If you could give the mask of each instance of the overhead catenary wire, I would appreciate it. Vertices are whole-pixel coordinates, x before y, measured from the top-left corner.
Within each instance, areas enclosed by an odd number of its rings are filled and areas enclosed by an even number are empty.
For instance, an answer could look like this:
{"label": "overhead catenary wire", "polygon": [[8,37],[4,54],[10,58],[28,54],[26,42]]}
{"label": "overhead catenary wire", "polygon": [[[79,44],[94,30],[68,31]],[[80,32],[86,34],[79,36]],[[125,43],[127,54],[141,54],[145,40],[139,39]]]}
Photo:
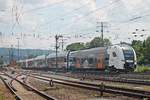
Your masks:
{"label": "overhead catenary wire", "polygon": [[[132,22],[133,20],[133,22],[139,19],[143,18],[142,16],[141,18],[139,17],[140,18],[136,17],[134,19],[133,17],[131,22],[131,19],[130,19],[129,23]],[[147,16],[148,16],[148,15],[147,14]]]}
{"label": "overhead catenary wire", "polygon": [[57,5],[61,4],[65,2],[70,1],[71,0],[64,0],[50,4],[38,7],[28,10],[27,10],[22,13],[29,13],[39,10],[43,9]]}
{"label": "overhead catenary wire", "polygon": [[45,25],[46,25],[55,21],[58,19],[62,19],[61,18],[60,16],[63,16],[63,18],[69,15],[69,14],[73,14],[72,13],[81,9],[89,4],[91,2],[89,2],[85,4],[80,6],[81,7],[78,7],[65,13],[58,16],[51,20],[43,24],[42,24],[38,26],[45,27]]}
{"label": "overhead catenary wire", "polygon": [[[112,5],[112,4],[117,2],[121,0],[115,0],[115,1],[110,4],[110,5],[106,5],[97,9],[86,14],[85,13],[85,17],[99,10],[100,9],[102,9],[111,5]],[[83,18],[82,16],[81,18]]]}
{"label": "overhead catenary wire", "polygon": [[[70,1],[68,0],[64,0],[51,4],[47,4],[49,5],[39,7],[25,11],[24,12],[20,10],[20,12],[18,12],[18,9],[17,0],[15,0],[14,2],[13,0],[12,14],[12,24],[13,22],[11,30],[13,36],[13,31],[16,26],[17,23],[20,27],[21,29],[21,25],[19,23],[19,18],[23,16],[23,14],[35,11],[49,7],[51,7],[55,5],[57,5],[63,3],[67,1]],[[21,8],[22,10],[23,8],[23,3]],[[15,16],[15,20],[14,18]],[[27,31],[29,31],[28,29]],[[25,28],[25,30],[26,30],[26,29]]]}
{"label": "overhead catenary wire", "polygon": [[[100,8],[96,9],[95,11],[87,13],[87,14],[81,17],[74,21],[76,22],[70,25],[69,26],[68,25],[64,25],[64,26],[68,26],[67,28],[64,28],[67,29],[69,27],[70,27],[75,24],[77,24],[77,22],[81,19],[86,17],[94,12],[95,12]],[[150,13],[148,14],[146,14],[142,16],[139,16],[129,19],[130,20],[126,22],[128,22],[136,20],[141,18],[145,16],[149,16],[150,14]],[[111,3],[112,4],[116,2],[118,2],[118,0]],[[127,21],[123,22],[124,23]],[[120,1],[121,0],[119,0],[119,1]]]}
{"label": "overhead catenary wire", "polygon": [[[21,10],[23,9],[23,5],[21,5],[20,10],[20,12],[17,4],[17,0],[15,0],[15,3],[13,4],[12,11],[12,18],[14,17],[14,20],[12,19],[14,21],[11,23],[13,23],[11,31],[13,36],[13,31],[16,25],[16,24],[20,26],[20,16],[22,12]],[[21,1],[22,1],[23,0],[21,0]]]}
{"label": "overhead catenary wire", "polygon": [[[83,16],[79,18],[77,18],[75,23],[76,23],[81,19],[88,16],[93,13],[101,9],[107,8],[108,7],[115,3],[121,1],[119,0],[114,0],[116,1],[109,3],[111,4],[105,5],[102,7],[100,7],[94,10],[87,13]],[[67,24],[63,26],[66,26],[70,27],[72,24],[71,25]],[[76,9],[73,10],[76,10],[82,8],[82,6]],[[52,21],[56,20],[54,19],[55,20],[50,20]],[[85,5],[86,5],[86,4],[85,3]],[[71,11],[71,13],[72,13],[72,12]],[[65,16],[66,16],[66,15],[65,14]],[[63,15],[63,17],[64,17],[64,16]],[[70,26],[68,26],[68,25],[69,25]],[[64,28],[65,27],[63,27],[63,28]]]}
{"label": "overhead catenary wire", "polygon": [[73,23],[72,21],[72,24],[67,24],[63,26],[69,26],[63,29],[64,30],[65,30],[69,28],[75,24],[77,24],[80,20],[84,18],[84,20],[86,16],[87,17],[92,14],[98,11],[106,8],[109,7],[118,2],[122,0],[114,0],[116,1],[109,3],[111,4],[107,4],[102,7],[99,7],[94,10],[87,13],[80,17],[75,19]]}

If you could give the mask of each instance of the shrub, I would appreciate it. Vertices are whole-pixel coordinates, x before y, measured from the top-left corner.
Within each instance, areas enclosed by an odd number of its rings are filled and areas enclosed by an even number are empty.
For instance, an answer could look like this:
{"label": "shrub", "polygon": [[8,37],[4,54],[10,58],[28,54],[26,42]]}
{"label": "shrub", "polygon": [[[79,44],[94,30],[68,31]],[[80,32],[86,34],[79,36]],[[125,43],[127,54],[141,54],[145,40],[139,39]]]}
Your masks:
{"label": "shrub", "polygon": [[142,65],[138,66],[137,66],[135,70],[135,72],[143,72],[150,71],[150,67]]}

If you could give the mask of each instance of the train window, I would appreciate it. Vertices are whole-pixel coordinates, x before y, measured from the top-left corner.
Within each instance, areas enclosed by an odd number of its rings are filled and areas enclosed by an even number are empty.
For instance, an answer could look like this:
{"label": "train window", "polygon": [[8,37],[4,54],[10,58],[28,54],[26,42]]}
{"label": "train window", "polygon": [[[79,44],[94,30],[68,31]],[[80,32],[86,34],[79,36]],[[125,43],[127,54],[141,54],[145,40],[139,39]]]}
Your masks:
{"label": "train window", "polygon": [[76,58],[73,58],[73,62],[76,62]]}
{"label": "train window", "polygon": [[81,58],[81,62],[82,64],[85,60],[85,58]]}
{"label": "train window", "polygon": [[116,53],[114,52],[112,53],[113,57],[117,57]]}
{"label": "train window", "polygon": [[50,58],[49,61],[55,61],[55,58]]}
{"label": "train window", "polygon": [[69,61],[72,62],[73,62],[73,58],[69,58]]}
{"label": "train window", "polygon": [[110,57],[109,53],[108,56],[107,54],[105,60],[109,60],[109,55]]}
{"label": "train window", "polygon": [[89,58],[88,60],[89,64],[91,64],[95,61],[94,60],[93,58]]}
{"label": "train window", "polygon": [[67,60],[68,59],[64,58],[64,62],[67,62]]}

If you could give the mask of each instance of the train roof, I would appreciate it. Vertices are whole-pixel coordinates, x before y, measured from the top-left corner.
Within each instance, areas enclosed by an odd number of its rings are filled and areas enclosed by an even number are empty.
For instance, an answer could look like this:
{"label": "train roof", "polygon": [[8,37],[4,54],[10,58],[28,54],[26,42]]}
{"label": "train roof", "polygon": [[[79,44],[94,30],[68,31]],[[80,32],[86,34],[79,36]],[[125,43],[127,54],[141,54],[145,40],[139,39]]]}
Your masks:
{"label": "train roof", "polygon": [[96,57],[100,55],[104,55],[105,53],[105,51],[107,47],[98,47],[96,48],[87,49],[83,50],[75,51],[71,52],[71,56],[84,57],[86,56],[91,57]]}
{"label": "train roof", "polygon": [[[67,56],[67,53],[69,52],[65,51],[63,52],[58,52],[58,56],[61,57]],[[45,58],[52,58],[56,57],[56,53],[52,53],[50,54]]]}
{"label": "train roof", "polygon": [[46,55],[41,55],[39,56],[38,56],[34,58],[27,59],[16,61],[19,63],[23,62],[28,61],[38,60],[45,59]]}
{"label": "train roof", "polygon": [[122,44],[117,44],[112,46],[119,46],[121,49],[126,50],[132,50],[133,49],[132,46],[128,45],[130,44],[126,44],[120,43]]}
{"label": "train roof", "polygon": [[35,58],[33,59],[36,60],[45,59],[46,57],[46,55],[42,55],[38,56]]}

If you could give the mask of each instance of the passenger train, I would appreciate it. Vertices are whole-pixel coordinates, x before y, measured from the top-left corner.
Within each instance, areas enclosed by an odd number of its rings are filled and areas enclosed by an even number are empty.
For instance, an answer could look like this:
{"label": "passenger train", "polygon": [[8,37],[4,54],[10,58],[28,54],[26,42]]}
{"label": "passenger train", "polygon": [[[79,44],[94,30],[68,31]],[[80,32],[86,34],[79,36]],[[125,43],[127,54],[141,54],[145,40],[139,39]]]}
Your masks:
{"label": "passenger train", "polygon": [[39,69],[43,68],[47,69],[71,69],[69,70],[75,69],[82,70],[86,69],[93,70],[118,70],[133,71],[137,64],[136,55],[136,54],[133,48],[130,46],[126,44],[116,44],[118,45],[114,45],[105,47],[100,47],[82,50],[74,51],[68,51],[60,52],[58,53],[57,62],[57,68],[56,67],[56,54],[54,53],[48,55],[48,56],[43,55],[35,58],[23,60],[18,61],[18,64],[24,68],[35,69]]}

